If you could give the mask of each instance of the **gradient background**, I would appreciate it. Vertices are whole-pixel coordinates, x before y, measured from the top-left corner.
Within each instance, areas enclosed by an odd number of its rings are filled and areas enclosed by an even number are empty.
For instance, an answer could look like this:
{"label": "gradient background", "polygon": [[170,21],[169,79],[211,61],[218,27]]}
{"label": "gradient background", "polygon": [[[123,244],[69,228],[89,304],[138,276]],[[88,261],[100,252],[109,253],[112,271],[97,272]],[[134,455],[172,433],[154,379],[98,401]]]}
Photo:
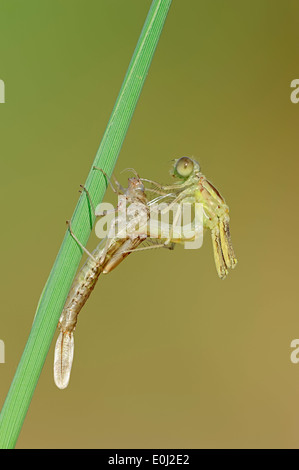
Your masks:
{"label": "gradient background", "polygon": [[[53,341],[18,442],[18,448],[166,448],[299,447],[299,366],[290,362],[291,340],[299,337],[298,278],[298,140],[299,106],[290,102],[290,82],[299,76],[299,1],[243,0],[174,0],[137,108],[114,173],[125,185],[128,175],[119,173],[126,167],[134,167],[142,176],[168,183],[171,158],[188,155],[199,159],[203,172],[222,193],[230,207],[232,239],[240,263],[224,282],[218,279],[214,265],[211,242],[207,233],[202,250],[150,251],[133,255],[109,276],[103,276],[80,317],[75,337],[76,344],[74,364],[69,388],[62,392],[53,385]],[[78,197],[79,184],[84,182],[100,142],[151,2],[150,0],[32,1],[0,0],[0,77],[6,84],[6,103],[0,105],[1,211],[1,303],[0,338],[6,342],[6,364],[0,364],[0,402],[2,406],[29,333],[38,300],[65,233],[65,220],[71,216]],[[115,197],[109,189],[104,200],[115,203]],[[91,250],[97,241],[93,235],[88,246]]]}

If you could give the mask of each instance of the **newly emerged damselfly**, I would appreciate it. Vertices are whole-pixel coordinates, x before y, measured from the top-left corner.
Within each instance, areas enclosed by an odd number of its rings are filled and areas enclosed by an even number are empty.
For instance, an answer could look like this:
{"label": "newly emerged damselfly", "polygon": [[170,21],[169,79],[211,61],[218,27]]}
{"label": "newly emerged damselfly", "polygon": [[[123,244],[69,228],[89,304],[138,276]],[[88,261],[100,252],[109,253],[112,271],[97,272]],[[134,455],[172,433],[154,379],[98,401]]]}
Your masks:
{"label": "newly emerged damselfly", "polygon": [[[173,185],[161,185],[160,183],[144,178],[140,178],[143,182],[152,184],[150,188],[146,188],[146,191],[150,191],[164,197],[164,201],[168,202],[166,210],[168,211],[176,205],[178,207],[173,223],[173,227],[180,213],[180,206],[185,203],[193,204],[198,203],[202,205],[203,211],[203,227],[211,231],[212,242],[215,262],[217,273],[222,280],[227,276],[229,268],[235,268],[237,261],[232,244],[229,224],[230,220],[229,215],[229,209],[224,199],[216,188],[207,179],[200,171],[200,167],[198,162],[188,157],[182,157],[175,160],[171,172],[172,176],[177,180]],[[182,239],[178,240],[174,235],[170,233],[169,237],[165,239],[165,244],[182,242]]]}

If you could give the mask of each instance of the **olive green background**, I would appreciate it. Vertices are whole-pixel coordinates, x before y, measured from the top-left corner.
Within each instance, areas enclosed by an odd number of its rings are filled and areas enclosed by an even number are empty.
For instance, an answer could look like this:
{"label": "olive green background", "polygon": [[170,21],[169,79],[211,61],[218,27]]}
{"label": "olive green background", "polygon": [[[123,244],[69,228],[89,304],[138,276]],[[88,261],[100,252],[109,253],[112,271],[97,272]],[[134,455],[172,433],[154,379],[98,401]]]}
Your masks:
{"label": "olive green background", "polygon": [[[168,183],[172,158],[186,154],[199,160],[203,172],[222,193],[230,207],[232,236],[239,263],[224,282],[217,278],[208,232],[201,250],[155,250],[133,254],[109,276],[103,276],[80,316],[76,332],[74,364],[69,388],[60,392],[53,383],[53,342],[16,447],[23,448],[164,448],[299,447],[299,366],[290,362],[291,340],[299,336],[298,281],[298,140],[299,106],[290,102],[290,82],[299,76],[299,1],[247,0],[174,0],[140,99],[114,172],[124,185],[128,176],[122,169],[133,166],[142,176]],[[78,195],[79,184],[84,182],[104,131],[151,2],[147,0],[50,0],[0,0],[0,77],[6,84],[6,103],[0,105],[1,219],[1,300],[0,339],[5,341],[6,363],[0,365],[0,402],[2,406],[31,328],[36,306],[65,232],[65,220],[71,217]],[[116,203],[114,194],[108,189],[105,200]],[[94,235],[87,246],[92,249],[97,241]]]}

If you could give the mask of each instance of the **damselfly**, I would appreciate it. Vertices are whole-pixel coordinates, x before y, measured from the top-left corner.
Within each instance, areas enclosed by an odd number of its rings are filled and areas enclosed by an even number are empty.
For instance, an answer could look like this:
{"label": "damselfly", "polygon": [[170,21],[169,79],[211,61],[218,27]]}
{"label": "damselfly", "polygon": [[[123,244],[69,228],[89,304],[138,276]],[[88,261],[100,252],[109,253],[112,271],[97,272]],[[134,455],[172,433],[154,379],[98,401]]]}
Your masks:
{"label": "damselfly", "polygon": [[[175,223],[179,215],[181,205],[185,202],[192,204],[197,203],[201,203],[203,208],[203,227],[211,231],[212,242],[215,262],[217,273],[222,280],[227,276],[229,268],[234,268],[237,263],[237,259],[235,255],[231,240],[229,224],[229,208],[219,192],[207,179],[201,172],[198,162],[188,157],[182,157],[175,160],[171,172],[172,176],[178,181],[171,185],[162,185],[149,179],[141,178],[143,182],[152,184],[150,188],[146,188],[146,191],[151,191],[163,197],[168,203],[166,210],[168,211],[177,204],[178,206],[177,212],[174,218],[172,226],[175,227]],[[165,244],[182,242],[182,238],[178,240],[172,232],[165,240]]]}
{"label": "damselfly", "polygon": [[[129,253],[151,248],[167,247],[172,249],[175,243],[180,243],[194,240],[201,235],[203,228],[211,230],[214,257],[217,271],[220,278],[224,279],[228,272],[228,268],[234,268],[237,262],[232,245],[229,227],[229,209],[220,193],[206,178],[200,171],[199,163],[187,157],[176,159],[171,173],[178,181],[172,185],[162,185],[154,181],[137,176],[129,179],[128,187],[125,191],[117,181],[118,194],[124,194],[125,204],[136,206],[121,230],[115,235],[115,225],[120,221],[119,216],[115,218],[108,235],[91,254],[84,247],[69,228],[73,237],[82,248],[88,254],[88,258],[76,277],[71,288],[58,324],[60,331],[55,348],[54,371],[54,378],[56,385],[60,388],[66,388],[68,384],[73,360],[74,348],[74,338],[73,333],[75,329],[78,315],[92,291],[101,273],[110,273]],[[181,212],[181,206],[185,203],[193,205],[197,214],[198,202],[202,208],[203,220],[198,216],[189,227],[178,227],[177,223]],[[154,204],[163,201],[166,205],[162,212],[166,212],[175,209],[174,217],[171,223],[165,223],[155,220],[151,220],[153,214],[158,212]],[[146,190],[160,195],[149,202],[146,198],[143,182],[150,183],[151,187]],[[148,246],[142,248],[138,247],[146,240]],[[115,211],[121,210],[120,203]],[[89,192],[85,190],[89,199]],[[157,238],[161,243],[157,244]]]}

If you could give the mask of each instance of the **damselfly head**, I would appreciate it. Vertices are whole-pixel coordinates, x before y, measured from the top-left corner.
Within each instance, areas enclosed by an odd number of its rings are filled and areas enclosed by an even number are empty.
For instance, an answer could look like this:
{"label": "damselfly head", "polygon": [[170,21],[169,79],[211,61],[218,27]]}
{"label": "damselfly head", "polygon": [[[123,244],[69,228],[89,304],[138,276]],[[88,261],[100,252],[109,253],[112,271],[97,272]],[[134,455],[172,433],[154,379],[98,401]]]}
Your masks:
{"label": "damselfly head", "polygon": [[180,158],[175,160],[175,161],[173,169],[173,175],[182,179],[187,179],[194,174],[200,171],[200,167],[198,163],[194,160],[188,157],[182,157]]}

